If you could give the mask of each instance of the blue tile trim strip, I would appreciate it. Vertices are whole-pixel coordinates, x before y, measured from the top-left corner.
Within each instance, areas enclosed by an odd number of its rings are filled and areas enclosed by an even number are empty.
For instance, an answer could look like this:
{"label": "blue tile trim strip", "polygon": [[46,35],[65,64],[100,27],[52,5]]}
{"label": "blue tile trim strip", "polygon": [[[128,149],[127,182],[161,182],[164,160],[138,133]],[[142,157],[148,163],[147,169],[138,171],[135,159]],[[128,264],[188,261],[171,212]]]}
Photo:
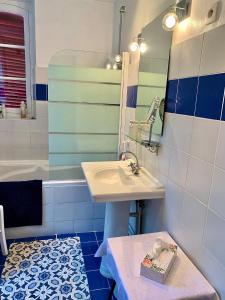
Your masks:
{"label": "blue tile trim strip", "polygon": [[220,74],[216,74],[197,77],[185,78],[174,80],[168,81],[167,89],[166,102],[166,112],[175,113],[185,115],[193,116],[210,119],[219,120],[225,120],[225,108],[223,104],[224,100],[225,82],[225,73]]}
{"label": "blue tile trim strip", "polygon": [[35,87],[35,99],[41,101],[47,101],[48,99],[48,85],[46,84],[36,84]]}
{"label": "blue tile trim strip", "polygon": [[129,86],[127,89],[127,107],[134,108],[136,108],[137,100],[137,96],[138,86],[136,85],[134,86]]}

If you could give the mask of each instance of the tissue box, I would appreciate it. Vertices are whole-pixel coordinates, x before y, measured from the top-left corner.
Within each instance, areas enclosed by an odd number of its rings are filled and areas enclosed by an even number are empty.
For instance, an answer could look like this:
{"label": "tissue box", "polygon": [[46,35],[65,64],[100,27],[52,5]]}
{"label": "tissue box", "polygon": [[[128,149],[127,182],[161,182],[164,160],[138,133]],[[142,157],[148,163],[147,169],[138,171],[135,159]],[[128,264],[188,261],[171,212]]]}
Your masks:
{"label": "tissue box", "polygon": [[146,255],[142,263],[141,264],[141,269],[140,274],[143,276],[158,282],[160,283],[164,283],[175,260],[177,255],[177,245],[171,244],[169,244],[168,247],[161,249],[161,250],[157,258],[151,259],[149,254]]}

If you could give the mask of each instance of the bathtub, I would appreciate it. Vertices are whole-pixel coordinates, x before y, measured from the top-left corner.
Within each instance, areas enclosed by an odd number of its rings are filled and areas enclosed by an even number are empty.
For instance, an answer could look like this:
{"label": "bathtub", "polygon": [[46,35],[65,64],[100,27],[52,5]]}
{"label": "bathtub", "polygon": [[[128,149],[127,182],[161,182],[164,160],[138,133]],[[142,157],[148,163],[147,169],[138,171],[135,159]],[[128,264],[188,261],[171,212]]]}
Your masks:
{"label": "bathtub", "polygon": [[43,180],[43,222],[42,226],[30,226],[6,229],[6,234],[7,238],[17,238],[41,236],[79,232],[98,231],[103,231],[104,226],[105,204],[93,202],[86,182],[81,167],[77,166],[62,166],[50,167],[47,161],[41,161],[0,161],[0,181],[16,181],[38,179]]}

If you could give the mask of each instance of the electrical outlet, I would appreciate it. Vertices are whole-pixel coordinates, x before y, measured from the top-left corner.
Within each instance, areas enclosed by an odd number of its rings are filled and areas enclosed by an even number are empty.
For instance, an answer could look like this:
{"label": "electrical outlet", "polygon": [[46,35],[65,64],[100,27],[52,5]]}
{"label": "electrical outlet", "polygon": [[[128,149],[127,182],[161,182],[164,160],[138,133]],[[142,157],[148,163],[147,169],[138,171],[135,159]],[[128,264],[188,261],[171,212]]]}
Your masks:
{"label": "electrical outlet", "polygon": [[219,5],[219,1],[218,1],[214,3],[209,9],[207,13],[206,20],[206,25],[212,24],[213,23],[217,21],[218,17],[218,11]]}

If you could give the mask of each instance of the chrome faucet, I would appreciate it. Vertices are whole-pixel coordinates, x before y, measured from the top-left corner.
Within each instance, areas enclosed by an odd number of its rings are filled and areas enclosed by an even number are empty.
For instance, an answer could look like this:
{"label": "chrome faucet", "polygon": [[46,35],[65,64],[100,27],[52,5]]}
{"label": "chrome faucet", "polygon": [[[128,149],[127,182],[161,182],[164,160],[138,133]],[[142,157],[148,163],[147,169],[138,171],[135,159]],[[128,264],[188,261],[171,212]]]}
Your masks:
{"label": "chrome faucet", "polygon": [[131,155],[135,158],[136,162],[130,162],[129,165],[131,168],[132,172],[134,175],[138,175],[139,173],[140,168],[137,156],[132,152],[130,151],[123,151],[125,152],[121,152],[119,158],[119,160],[125,160],[126,158],[126,154],[130,154]]}

